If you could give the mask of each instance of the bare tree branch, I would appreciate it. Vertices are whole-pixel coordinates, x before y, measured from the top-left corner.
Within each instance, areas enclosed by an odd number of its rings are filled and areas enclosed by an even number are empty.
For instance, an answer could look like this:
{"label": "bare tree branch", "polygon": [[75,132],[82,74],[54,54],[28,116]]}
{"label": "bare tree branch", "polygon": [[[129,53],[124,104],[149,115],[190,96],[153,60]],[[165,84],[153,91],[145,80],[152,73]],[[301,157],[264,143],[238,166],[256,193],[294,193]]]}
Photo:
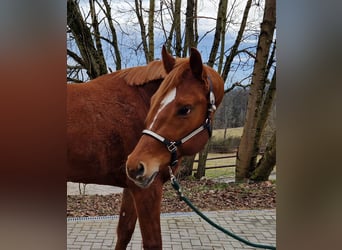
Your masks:
{"label": "bare tree branch", "polygon": [[77,54],[72,51],[68,49],[67,50],[67,55],[68,55],[74,59],[74,60],[85,68],[85,63],[82,58],[77,55]]}
{"label": "bare tree branch", "polygon": [[84,82],[80,80],[75,78],[67,77],[67,81],[70,82],[79,83],[81,83]]}
{"label": "bare tree branch", "polygon": [[248,84],[244,85],[240,83],[244,81],[242,80],[246,80],[245,79],[241,80],[243,81],[237,82],[236,82],[230,87],[224,91],[225,94],[231,91],[236,87],[240,87],[244,89],[245,90],[252,85]]}

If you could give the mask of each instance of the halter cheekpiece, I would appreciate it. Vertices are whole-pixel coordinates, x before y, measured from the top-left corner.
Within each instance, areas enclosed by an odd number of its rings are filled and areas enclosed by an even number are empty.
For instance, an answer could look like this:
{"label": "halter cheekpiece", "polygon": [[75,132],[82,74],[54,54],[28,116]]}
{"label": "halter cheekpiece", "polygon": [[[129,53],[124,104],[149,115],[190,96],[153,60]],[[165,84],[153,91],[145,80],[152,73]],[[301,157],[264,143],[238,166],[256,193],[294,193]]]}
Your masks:
{"label": "halter cheekpiece", "polygon": [[209,84],[209,94],[208,98],[209,100],[206,118],[204,122],[201,126],[194,130],[182,139],[176,141],[172,141],[150,130],[146,129],[142,131],[142,134],[148,135],[164,144],[169,152],[171,153],[170,167],[174,167],[176,166],[178,162],[177,153],[177,147],[189,140],[193,137],[200,133],[202,131],[206,129],[208,132],[210,138],[212,134],[212,128],[211,123],[210,114],[216,110],[215,101],[215,96],[213,92],[213,85],[211,80],[209,76],[207,77]]}

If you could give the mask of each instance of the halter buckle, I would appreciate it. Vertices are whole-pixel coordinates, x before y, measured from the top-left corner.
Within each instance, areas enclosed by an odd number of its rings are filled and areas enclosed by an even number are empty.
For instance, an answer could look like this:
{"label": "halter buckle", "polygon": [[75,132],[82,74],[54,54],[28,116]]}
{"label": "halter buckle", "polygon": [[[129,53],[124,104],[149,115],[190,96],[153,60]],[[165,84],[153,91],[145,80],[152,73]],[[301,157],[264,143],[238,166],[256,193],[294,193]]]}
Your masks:
{"label": "halter buckle", "polygon": [[170,153],[171,151],[171,153],[176,151],[177,150],[177,146],[175,144],[177,143],[173,141],[171,142],[167,145],[167,148]]}

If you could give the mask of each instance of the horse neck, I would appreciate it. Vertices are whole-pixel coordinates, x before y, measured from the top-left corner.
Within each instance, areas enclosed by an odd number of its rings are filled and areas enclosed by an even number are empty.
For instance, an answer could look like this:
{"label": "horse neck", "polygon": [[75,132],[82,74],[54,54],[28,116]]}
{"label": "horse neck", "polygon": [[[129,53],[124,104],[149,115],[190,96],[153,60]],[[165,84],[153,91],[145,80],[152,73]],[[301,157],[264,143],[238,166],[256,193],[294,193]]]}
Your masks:
{"label": "horse neck", "polygon": [[147,106],[148,105],[149,107],[151,98],[153,96],[158,89],[163,79],[157,79],[159,80],[154,80],[147,83],[143,85],[139,86],[137,86],[139,93],[143,99]]}

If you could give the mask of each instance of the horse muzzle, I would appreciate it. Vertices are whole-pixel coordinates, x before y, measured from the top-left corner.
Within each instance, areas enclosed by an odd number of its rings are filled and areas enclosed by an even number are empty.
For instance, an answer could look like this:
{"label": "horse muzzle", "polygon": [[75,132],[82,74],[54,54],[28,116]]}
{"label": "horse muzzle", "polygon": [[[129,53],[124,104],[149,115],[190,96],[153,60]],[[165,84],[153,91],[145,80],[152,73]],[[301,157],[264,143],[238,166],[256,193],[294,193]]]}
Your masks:
{"label": "horse muzzle", "polygon": [[142,162],[134,163],[134,161],[130,159],[130,157],[129,156],[126,165],[126,172],[129,179],[133,181],[136,185],[142,188],[146,188],[150,186],[150,185],[158,174],[159,172],[159,166],[156,164],[152,164],[155,166],[148,168],[146,163]]}

